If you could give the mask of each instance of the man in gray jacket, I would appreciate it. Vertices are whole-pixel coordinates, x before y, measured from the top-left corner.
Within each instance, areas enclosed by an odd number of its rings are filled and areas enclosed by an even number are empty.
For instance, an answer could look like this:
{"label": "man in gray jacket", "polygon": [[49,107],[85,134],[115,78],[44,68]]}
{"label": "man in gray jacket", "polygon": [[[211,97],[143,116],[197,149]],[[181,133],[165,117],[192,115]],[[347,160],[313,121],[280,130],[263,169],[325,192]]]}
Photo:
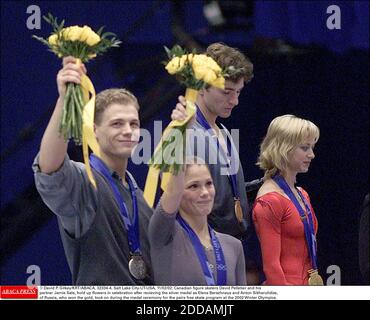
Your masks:
{"label": "man in gray jacket", "polygon": [[[40,151],[33,164],[36,186],[44,202],[57,216],[66,256],[72,275],[72,284],[83,285],[136,285],[153,284],[147,229],[152,212],[131,174],[127,170],[127,164],[133,150],[138,142],[140,134],[139,105],[135,96],[126,89],[108,89],[98,94],[96,98],[94,121],[94,132],[100,148],[100,156],[92,154],[89,158],[97,188],[91,184],[84,164],[70,160],[67,154],[68,142],[58,133],[66,91],[67,83],[81,83],[81,76],[86,73],[85,65],[76,63],[76,58],[66,56],[63,60],[63,67],[56,76],[59,95],[54,111],[41,141]],[[173,120],[184,119],[185,108],[181,107],[171,115]]]}

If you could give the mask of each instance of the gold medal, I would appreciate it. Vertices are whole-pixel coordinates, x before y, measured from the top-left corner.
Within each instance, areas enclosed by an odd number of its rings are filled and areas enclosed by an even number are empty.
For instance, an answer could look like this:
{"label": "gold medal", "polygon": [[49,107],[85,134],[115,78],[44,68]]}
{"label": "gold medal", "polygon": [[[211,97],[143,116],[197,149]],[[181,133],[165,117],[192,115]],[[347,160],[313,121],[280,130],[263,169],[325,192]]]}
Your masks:
{"label": "gold medal", "polygon": [[235,214],[239,222],[242,222],[243,218],[243,214],[240,202],[240,199],[238,198],[234,198],[234,204]]}
{"label": "gold medal", "polygon": [[308,284],[311,286],[322,286],[324,285],[323,280],[320,275],[319,275],[317,270],[312,270],[312,269],[308,271],[309,275]]}

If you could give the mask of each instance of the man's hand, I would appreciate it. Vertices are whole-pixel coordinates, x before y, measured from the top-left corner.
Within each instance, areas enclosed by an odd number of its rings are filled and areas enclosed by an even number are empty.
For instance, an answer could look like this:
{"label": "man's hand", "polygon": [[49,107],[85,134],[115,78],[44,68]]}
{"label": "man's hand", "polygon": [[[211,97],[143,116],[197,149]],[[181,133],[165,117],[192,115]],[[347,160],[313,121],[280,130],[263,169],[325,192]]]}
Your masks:
{"label": "man's hand", "polygon": [[[185,100],[184,96],[179,96],[178,99],[179,102],[176,105],[172,112],[171,117],[172,120],[176,120],[183,121],[188,115],[186,109],[186,98]],[[195,116],[194,115],[190,121],[189,121],[187,126],[189,127],[192,126],[192,125],[195,120]]]}
{"label": "man's hand", "polygon": [[59,96],[63,99],[66,93],[67,83],[70,82],[80,84],[82,75],[87,73],[87,71],[83,63],[78,63],[78,60],[73,57],[69,56],[64,58],[63,59],[63,68],[58,72],[57,77],[57,84]]}

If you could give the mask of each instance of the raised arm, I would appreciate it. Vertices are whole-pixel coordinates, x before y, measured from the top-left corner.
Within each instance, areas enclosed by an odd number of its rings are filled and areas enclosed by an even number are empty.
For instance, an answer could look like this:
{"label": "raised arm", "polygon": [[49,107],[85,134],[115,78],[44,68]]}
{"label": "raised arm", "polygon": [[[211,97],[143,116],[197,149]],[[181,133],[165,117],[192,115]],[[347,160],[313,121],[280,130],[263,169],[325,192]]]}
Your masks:
{"label": "raised arm", "polygon": [[[184,172],[182,169],[177,176],[171,175],[168,184],[167,190],[163,194],[161,198],[161,203],[162,209],[166,212],[170,213],[177,212],[180,205],[181,200],[184,190]],[[180,120],[180,121],[185,119],[187,115],[185,107],[185,99],[183,96],[179,96],[179,101],[176,105],[172,112],[171,117],[172,120]]]}
{"label": "raised arm", "polygon": [[[184,181],[184,170],[180,170],[177,176],[170,175],[166,190],[161,196],[160,203],[155,210],[153,215],[151,218],[149,228],[149,239],[153,248],[157,247],[161,248],[168,243],[168,240],[172,237],[174,230],[176,215],[179,209],[180,203],[183,195],[185,182]],[[174,120],[182,120],[186,118],[186,111],[184,106],[182,103],[178,103],[172,112],[171,119]],[[185,99],[182,96],[181,99]]]}
{"label": "raised arm", "polygon": [[58,72],[57,79],[57,84],[59,96],[55,108],[42,139],[40,148],[39,165],[41,172],[49,174],[58,170],[61,166],[64,160],[67,150],[68,142],[65,142],[63,137],[59,134],[59,124],[61,119],[64,100],[66,92],[67,82],[80,83],[82,74],[87,72],[86,71],[84,64],[78,65],[76,59],[72,57],[65,57],[63,60],[63,68]]}

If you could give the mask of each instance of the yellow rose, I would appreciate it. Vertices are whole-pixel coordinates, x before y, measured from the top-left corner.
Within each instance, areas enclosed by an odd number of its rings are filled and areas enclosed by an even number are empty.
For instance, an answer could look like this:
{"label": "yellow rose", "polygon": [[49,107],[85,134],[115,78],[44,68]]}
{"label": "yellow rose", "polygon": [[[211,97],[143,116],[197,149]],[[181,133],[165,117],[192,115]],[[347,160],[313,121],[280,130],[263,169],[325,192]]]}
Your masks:
{"label": "yellow rose", "polygon": [[[202,65],[196,66],[193,65],[193,69],[196,79],[204,81],[204,78],[208,76],[205,75],[209,72],[209,69],[208,69]],[[210,77],[209,75],[208,77]]]}
{"label": "yellow rose", "polygon": [[186,55],[182,55],[180,59],[180,66],[182,70],[182,66],[183,67],[185,63],[187,63],[191,64],[193,59],[194,54],[188,54]]}
{"label": "yellow rose", "polygon": [[194,55],[193,60],[192,58],[192,62],[193,68],[199,66],[205,66],[206,64],[207,56],[200,54],[198,55]]}
{"label": "yellow rose", "polygon": [[79,40],[82,42],[85,42],[89,36],[90,33],[93,32],[91,28],[90,27],[85,25],[82,29]]}
{"label": "yellow rose", "polygon": [[213,81],[209,83],[212,86],[217,88],[224,89],[225,87],[225,78],[221,76],[219,77],[218,77]]}
{"label": "yellow rose", "polygon": [[168,73],[172,75],[177,73],[178,72],[182,69],[183,65],[183,63],[181,67],[181,61],[179,57],[175,57],[169,61],[165,68],[168,72]]}
{"label": "yellow rose", "polygon": [[72,26],[69,31],[67,40],[72,41],[77,41],[81,38],[80,37],[82,31],[82,28],[78,26]]}
{"label": "yellow rose", "polygon": [[206,66],[216,72],[216,73],[220,73],[222,71],[220,66],[216,63],[214,59],[210,57],[207,57],[207,59],[205,61]]}
{"label": "yellow rose", "polygon": [[216,80],[217,78],[217,76],[214,71],[208,68],[207,69],[207,70],[205,74],[204,73],[203,81],[207,83],[208,84],[209,84]]}
{"label": "yellow rose", "polygon": [[214,71],[216,74],[221,72],[222,70],[218,64],[210,57],[207,56],[203,54],[199,54],[201,55],[196,55],[194,56],[192,64],[193,64],[193,68],[195,68],[199,66],[205,67]]}
{"label": "yellow rose", "polygon": [[221,76],[222,70],[218,64],[216,63],[214,59],[203,54],[193,56],[192,65],[195,77],[199,80],[201,80],[212,86],[220,88],[224,88],[225,79]]}
{"label": "yellow rose", "polygon": [[186,64],[191,64],[193,60],[194,56],[194,54],[186,54],[188,55],[183,55],[180,57],[175,57],[170,60],[172,61],[169,61],[165,68],[168,72],[168,73],[172,75],[177,73],[181,71]]}
{"label": "yellow rose", "polygon": [[65,27],[67,28],[63,28],[61,32],[62,36],[64,39],[64,40],[68,40],[68,36],[69,32],[71,29],[71,27]]}
{"label": "yellow rose", "polygon": [[76,39],[76,34],[77,36],[76,30],[76,26],[72,26],[74,27],[68,27],[63,29],[62,32],[63,38],[67,41],[76,41],[71,39]]}
{"label": "yellow rose", "polygon": [[95,54],[88,54],[88,58],[91,59],[95,58],[97,55],[98,54],[93,53]]}
{"label": "yellow rose", "polygon": [[56,45],[57,43],[58,38],[57,34],[51,34],[53,35],[49,36],[48,41],[49,44],[52,45]]}
{"label": "yellow rose", "polygon": [[86,40],[85,41],[86,44],[90,46],[93,46],[99,43],[101,39],[99,35],[94,32],[94,31],[90,29],[90,31]]}

